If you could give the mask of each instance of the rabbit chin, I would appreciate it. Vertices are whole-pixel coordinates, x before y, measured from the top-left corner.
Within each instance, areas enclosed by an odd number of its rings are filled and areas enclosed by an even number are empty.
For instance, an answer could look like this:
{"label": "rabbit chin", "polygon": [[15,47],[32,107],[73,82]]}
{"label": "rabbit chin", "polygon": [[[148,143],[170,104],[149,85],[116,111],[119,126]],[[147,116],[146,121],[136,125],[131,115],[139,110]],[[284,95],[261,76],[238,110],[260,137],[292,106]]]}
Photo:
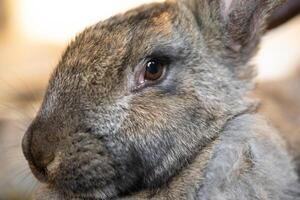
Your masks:
{"label": "rabbit chin", "polygon": [[[90,181],[83,177],[80,180],[76,179],[68,180],[64,180],[60,177],[54,176],[53,179],[46,183],[43,183],[41,187],[35,192],[35,199],[42,200],[57,200],[80,199],[109,199],[115,197],[120,193],[116,187],[116,183],[107,183],[107,185],[98,185],[97,187],[88,187],[92,185],[93,185],[93,180]],[[82,184],[86,184],[87,187],[82,187]]]}
{"label": "rabbit chin", "polygon": [[[90,198],[95,199],[93,198],[100,199],[109,199],[118,195],[120,192],[116,187],[117,184],[114,182],[110,182],[107,177],[102,177],[102,180],[98,179],[89,179],[88,175],[84,172],[74,172],[73,170],[66,172],[60,173],[64,170],[60,166],[58,161],[55,161],[49,165],[47,169],[49,169],[48,178],[47,183],[43,183],[43,185],[40,190],[37,191],[36,194],[39,195],[37,199],[53,199],[63,199],[81,199]],[[65,173],[71,174],[73,173],[78,175],[73,178],[71,178],[66,175],[64,175]]]}
{"label": "rabbit chin", "polygon": [[[91,191],[86,193],[76,194],[63,188],[58,189],[52,185],[50,184],[42,184],[37,190],[34,195],[33,199],[44,200],[60,200],[79,199],[83,199],[87,198],[96,199],[104,199],[111,198],[116,195],[116,191],[114,186],[110,185],[98,190]],[[60,191],[63,190],[63,192]]]}

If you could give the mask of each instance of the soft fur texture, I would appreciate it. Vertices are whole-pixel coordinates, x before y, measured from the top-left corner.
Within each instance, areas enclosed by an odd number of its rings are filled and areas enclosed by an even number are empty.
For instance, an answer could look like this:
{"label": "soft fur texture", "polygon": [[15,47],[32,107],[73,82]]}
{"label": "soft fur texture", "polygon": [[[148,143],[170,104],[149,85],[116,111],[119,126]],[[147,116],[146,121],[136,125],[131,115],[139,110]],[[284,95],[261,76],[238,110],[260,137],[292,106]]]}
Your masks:
{"label": "soft fur texture", "polygon": [[[273,129],[255,114],[255,102],[245,98],[246,94],[252,87],[253,68],[246,64],[254,54],[268,16],[282,1],[276,0],[171,0],[166,2],[146,5],[113,17],[88,28],[70,44],[52,76],[41,108],[24,137],[23,142],[23,150],[34,174],[46,184],[36,195],[37,199],[206,199],[216,200],[227,199],[297,199],[297,179],[293,165],[281,139]],[[133,90],[136,71],[148,57],[164,57],[169,61],[165,78],[160,82],[137,91]]]}

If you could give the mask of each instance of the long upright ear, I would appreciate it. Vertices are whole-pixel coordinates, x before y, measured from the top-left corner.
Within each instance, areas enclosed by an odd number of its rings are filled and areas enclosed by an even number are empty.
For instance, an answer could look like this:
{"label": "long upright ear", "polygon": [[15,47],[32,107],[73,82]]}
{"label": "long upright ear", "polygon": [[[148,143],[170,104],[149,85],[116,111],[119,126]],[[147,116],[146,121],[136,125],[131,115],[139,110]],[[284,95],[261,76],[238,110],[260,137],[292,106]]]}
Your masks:
{"label": "long upright ear", "polygon": [[193,13],[198,23],[204,38],[213,56],[223,64],[231,65],[233,70],[238,71],[239,76],[249,76],[252,70],[244,67],[249,60],[255,53],[261,36],[264,32],[266,27],[266,22],[268,18],[273,11],[285,1],[283,0],[178,0],[183,2]]}

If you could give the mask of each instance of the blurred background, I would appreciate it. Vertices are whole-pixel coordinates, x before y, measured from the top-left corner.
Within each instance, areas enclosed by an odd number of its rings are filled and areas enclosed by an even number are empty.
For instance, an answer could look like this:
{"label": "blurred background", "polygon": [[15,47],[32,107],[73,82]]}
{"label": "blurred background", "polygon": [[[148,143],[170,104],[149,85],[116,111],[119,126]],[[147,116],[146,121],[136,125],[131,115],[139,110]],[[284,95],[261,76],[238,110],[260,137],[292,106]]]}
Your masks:
{"label": "blurred background", "polygon": [[[62,52],[70,40],[79,32],[89,25],[109,17],[117,13],[122,12],[141,4],[155,0],[79,0],[75,1],[69,0],[0,0],[0,153],[0,200],[19,199],[30,199],[33,191],[38,187],[38,183],[32,176],[21,151],[21,139],[27,127],[37,110],[44,92],[50,73],[58,62]],[[300,158],[300,60],[300,0],[289,0],[286,5],[282,8],[270,19],[269,30],[263,39],[260,50],[252,62],[256,64],[258,69],[257,88],[253,94],[262,100],[258,111],[263,114],[280,130],[287,141],[291,153]]]}

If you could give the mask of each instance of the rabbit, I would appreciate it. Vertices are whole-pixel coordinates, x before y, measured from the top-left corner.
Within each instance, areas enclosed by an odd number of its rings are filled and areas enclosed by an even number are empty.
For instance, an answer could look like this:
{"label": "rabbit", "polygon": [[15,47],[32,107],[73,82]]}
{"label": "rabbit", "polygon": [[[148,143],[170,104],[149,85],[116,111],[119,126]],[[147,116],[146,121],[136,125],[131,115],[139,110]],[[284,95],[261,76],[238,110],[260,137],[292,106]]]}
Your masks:
{"label": "rabbit", "polygon": [[71,199],[149,199],[166,200],[171,199],[232,200],[255,199],[299,199],[299,186],[295,167],[291,157],[287,152],[284,142],[268,122],[256,113],[257,101],[248,95],[254,86],[255,68],[248,62],[256,52],[269,15],[284,2],[280,0],[168,0],[164,2],[147,4],[115,16],[89,27],[76,37],[67,48],[51,77],[40,109],[25,134],[22,143],[23,152],[34,175],[44,185],[35,193],[35,198],[40,200]]}

